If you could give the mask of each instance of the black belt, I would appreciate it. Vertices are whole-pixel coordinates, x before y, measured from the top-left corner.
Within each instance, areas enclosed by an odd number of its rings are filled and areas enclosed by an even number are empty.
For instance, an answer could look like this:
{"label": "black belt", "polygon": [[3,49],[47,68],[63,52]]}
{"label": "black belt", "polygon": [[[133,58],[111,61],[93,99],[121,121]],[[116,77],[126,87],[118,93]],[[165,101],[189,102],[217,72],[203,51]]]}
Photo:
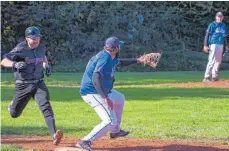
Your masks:
{"label": "black belt", "polygon": [[38,79],[40,80],[16,80],[15,83],[38,83],[39,81],[43,81],[43,79]]}

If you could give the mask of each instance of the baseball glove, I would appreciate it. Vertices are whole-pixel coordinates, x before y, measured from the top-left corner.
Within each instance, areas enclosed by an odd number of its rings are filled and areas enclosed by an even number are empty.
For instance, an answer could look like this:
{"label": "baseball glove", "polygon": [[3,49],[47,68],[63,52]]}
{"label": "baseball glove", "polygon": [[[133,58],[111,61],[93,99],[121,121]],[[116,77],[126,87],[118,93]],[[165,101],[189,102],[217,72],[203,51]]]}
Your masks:
{"label": "baseball glove", "polygon": [[141,58],[142,61],[141,61],[144,65],[148,65],[152,67],[152,68],[156,68],[156,67],[160,60],[161,56],[162,53],[147,53],[149,54],[144,54]]}

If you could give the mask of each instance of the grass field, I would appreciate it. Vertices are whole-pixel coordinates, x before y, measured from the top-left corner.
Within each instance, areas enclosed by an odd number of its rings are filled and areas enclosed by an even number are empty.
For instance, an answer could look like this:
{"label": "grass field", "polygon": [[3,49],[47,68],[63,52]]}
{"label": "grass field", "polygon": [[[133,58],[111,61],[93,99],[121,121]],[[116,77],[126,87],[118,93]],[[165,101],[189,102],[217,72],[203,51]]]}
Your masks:
{"label": "grass field", "polygon": [[[122,129],[128,129],[132,132],[128,137],[141,138],[176,139],[206,139],[229,140],[229,89],[211,88],[181,88],[165,85],[166,84],[180,82],[194,82],[201,81],[203,77],[203,72],[150,72],[148,73],[116,73],[115,89],[125,94],[126,100],[123,117]],[[87,104],[83,102],[79,94],[79,86],[82,74],[76,73],[54,73],[50,78],[46,78],[46,82],[49,88],[51,99],[51,103],[53,107],[55,115],[57,127],[62,129],[66,136],[70,136],[80,138],[87,134],[99,121],[99,119],[96,114]],[[16,119],[12,119],[7,111],[7,107],[13,96],[13,76],[9,73],[3,73],[1,82],[1,135],[49,135],[49,133],[42,115],[39,110],[35,100],[31,100],[21,116]],[[229,71],[221,71],[221,79],[229,79]]]}

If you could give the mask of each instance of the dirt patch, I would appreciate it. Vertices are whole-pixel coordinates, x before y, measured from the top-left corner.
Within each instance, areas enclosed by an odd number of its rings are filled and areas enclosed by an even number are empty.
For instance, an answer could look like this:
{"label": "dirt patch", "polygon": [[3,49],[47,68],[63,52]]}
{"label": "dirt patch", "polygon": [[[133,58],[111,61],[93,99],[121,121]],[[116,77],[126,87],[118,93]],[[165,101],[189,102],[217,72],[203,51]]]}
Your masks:
{"label": "dirt patch", "polygon": [[219,80],[221,81],[211,82],[196,82],[182,83],[178,83],[172,84],[172,86],[179,87],[189,88],[192,87],[206,87],[221,88],[229,88],[229,80]]}
{"label": "dirt patch", "polygon": [[[123,138],[121,138],[112,140],[107,137],[103,137],[103,138],[97,141],[93,142],[92,148],[93,147],[95,151],[229,151],[229,145],[225,142],[215,142],[205,141],[199,142],[201,141],[173,140],[173,141],[146,139]],[[55,150],[64,151],[62,150],[75,151],[80,149],[74,148],[75,143],[80,139],[76,139],[78,138],[65,137],[62,141],[59,146],[54,146],[50,137],[44,136],[46,137],[34,136],[2,136],[1,144],[9,144],[18,146],[26,149],[51,151]]]}

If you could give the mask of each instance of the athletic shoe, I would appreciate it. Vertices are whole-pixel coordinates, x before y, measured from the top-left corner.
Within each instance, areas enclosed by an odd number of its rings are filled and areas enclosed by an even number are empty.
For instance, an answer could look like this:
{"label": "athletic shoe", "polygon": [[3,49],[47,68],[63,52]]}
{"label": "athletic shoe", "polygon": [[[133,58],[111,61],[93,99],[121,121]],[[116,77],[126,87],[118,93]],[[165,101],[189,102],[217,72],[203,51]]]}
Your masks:
{"label": "athletic shoe", "polygon": [[93,149],[91,147],[91,141],[88,141],[82,140],[78,142],[75,146],[82,149],[89,151],[93,151]]}
{"label": "athletic shoe", "polygon": [[210,78],[205,78],[204,77],[203,82],[211,82]]}
{"label": "athletic shoe", "polygon": [[117,133],[110,133],[110,138],[115,138],[127,136],[129,133],[129,131],[121,130]]}
{"label": "athletic shoe", "polygon": [[213,79],[212,77],[212,81],[219,81],[219,78],[218,77],[214,77]]}

